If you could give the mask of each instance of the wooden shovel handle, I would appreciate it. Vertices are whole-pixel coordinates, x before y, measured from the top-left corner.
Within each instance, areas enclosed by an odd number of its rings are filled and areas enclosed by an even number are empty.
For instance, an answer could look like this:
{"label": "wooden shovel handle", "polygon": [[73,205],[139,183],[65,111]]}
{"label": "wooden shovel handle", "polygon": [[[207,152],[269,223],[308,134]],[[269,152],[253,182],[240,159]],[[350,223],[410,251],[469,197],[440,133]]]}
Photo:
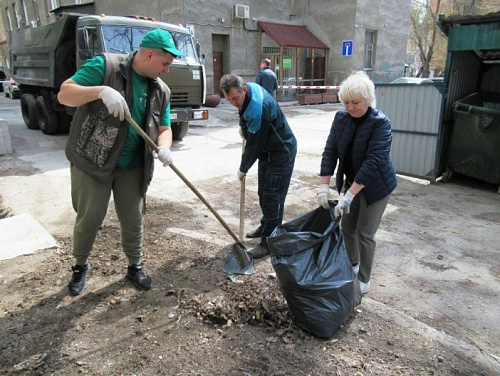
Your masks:
{"label": "wooden shovel handle", "polygon": [[[236,235],[227,224],[219,214],[208,202],[188,179],[171,163],[169,166],[177,175],[192,191],[199,198],[218,220],[221,224],[232,237],[236,242],[244,248],[243,244],[241,242]],[[126,119],[132,126],[141,136],[149,145],[157,153],[159,150],[158,146],[130,116],[126,116]]]}
{"label": "wooden shovel handle", "polygon": [[[240,241],[243,241],[244,235],[244,221],[245,199],[245,183],[246,177],[242,177],[244,178],[241,180],[240,191],[240,206],[239,210],[240,212],[240,216],[239,221],[240,219],[239,228],[239,233]],[[243,137],[242,142],[242,154],[244,153],[245,147],[245,141],[246,141]]]}

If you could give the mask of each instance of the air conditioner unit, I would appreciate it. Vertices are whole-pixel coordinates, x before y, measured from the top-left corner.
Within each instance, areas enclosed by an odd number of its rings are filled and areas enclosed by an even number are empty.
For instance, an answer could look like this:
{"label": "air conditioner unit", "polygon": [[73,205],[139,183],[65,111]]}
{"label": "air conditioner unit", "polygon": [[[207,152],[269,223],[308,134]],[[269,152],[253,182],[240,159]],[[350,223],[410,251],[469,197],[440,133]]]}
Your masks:
{"label": "air conditioner unit", "polygon": [[234,6],[234,18],[241,19],[248,19],[249,17],[249,7],[248,5],[236,4]]}

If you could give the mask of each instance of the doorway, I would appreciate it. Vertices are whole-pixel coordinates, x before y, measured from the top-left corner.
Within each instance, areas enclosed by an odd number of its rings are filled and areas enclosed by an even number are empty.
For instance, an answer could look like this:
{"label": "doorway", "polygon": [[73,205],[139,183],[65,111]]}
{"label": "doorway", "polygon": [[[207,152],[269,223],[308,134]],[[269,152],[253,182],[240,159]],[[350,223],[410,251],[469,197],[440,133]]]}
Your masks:
{"label": "doorway", "polygon": [[229,50],[230,52],[229,36],[221,34],[212,34],[212,55],[213,59],[212,64],[213,76],[213,93],[218,94],[223,98],[223,94],[219,88],[221,77],[230,70],[230,63],[229,59],[230,55]]}
{"label": "doorway", "polygon": [[223,57],[224,56],[223,52],[213,51],[213,75],[214,87],[213,91],[215,94],[219,94],[221,97],[225,97],[219,87],[220,85],[220,81],[223,75],[224,70]]}

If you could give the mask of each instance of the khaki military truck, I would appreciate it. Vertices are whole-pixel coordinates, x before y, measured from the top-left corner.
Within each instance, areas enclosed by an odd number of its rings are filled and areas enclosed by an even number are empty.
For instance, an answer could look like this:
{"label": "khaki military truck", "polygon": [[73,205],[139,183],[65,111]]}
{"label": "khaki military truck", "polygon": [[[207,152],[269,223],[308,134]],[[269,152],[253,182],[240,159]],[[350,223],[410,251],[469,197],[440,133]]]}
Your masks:
{"label": "khaki military truck", "polygon": [[39,27],[22,29],[12,32],[10,39],[10,54],[12,77],[18,84],[21,96],[20,101],[23,118],[29,129],[41,129],[44,134],[65,133],[69,131],[73,114],[75,109],[61,105],[57,100],[57,94],[62,83],[74,74],[79,67],[88,59],[100,53],[126,54],[138,48],[143,36],[152,29],[157,28],[168,30],[174,38],[177,48],[183,52],[184,56],[175,59],[170,68],[170,73],[160,76],[171,89],[171,120],[174,140],[182,139],[187,134],[190,121],[208,119],[208,111],[202,108],[206,95],[206,81],[205,70],[200,57],[200,46],[187,29],[183,27],[146,18],[62,13],[56,22]]}

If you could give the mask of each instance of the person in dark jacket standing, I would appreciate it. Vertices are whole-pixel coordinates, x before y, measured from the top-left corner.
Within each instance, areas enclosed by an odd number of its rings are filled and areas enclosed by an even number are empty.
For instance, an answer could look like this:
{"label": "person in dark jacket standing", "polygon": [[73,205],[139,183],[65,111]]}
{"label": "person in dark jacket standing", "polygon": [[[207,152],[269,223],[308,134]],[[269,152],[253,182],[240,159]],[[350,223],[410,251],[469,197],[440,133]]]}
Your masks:
{"label": "person in dark jacket standing", "polygon": [[373,83],[363,71],[350,76],[340,85],[339,98],[346,109],[336,113],[322,156],[320,174],[321,180],[317,196],[319,205],[326,209],[330,208],[329,201],[329,182],[338,164],[335,182],[339,194],[345,187],[345,191],[334,210],[336,216],[342,215],[341,225],[344,235],[346,249],[355,272],[358,276],[362,293],[367,293],[370,289],[370,280],[376,245],[375,237],[391,193],[396,188],[397,182],[396,173],[389,155],[392,141],[391,121],[376,107],[375,88]]}
{"label": "person in dark jacket standing", "polygon": [[276,227],[281,224],[283,219],[284,205],[292,174],[297,150],[297,141],[278,103],[260,86],[254,83],[247,83],[239,76],[229,74],[222,77],[220,87],[226,98],[232,105],[238,108],[240,120],[240,133],[246,141],[246,145],[237,174],[238,180],[244,179],[248,171],[258,158],[258,188],[259,204],[262,210],[261,225],[254,231],[246,235],[250,238],[260,238],[260,244],[250,251],[255,259],[260,258],[269,254],[267,239]]}
{"label": "person in dark jacket standing", "polygon": [[[72,267],[73,274],[68,286],[70,294],[74,296],[81,294],[86,289],[86,276],[90,269],[89,257],[98,231],[106,215],[110,197],[113,192],[114,202],[122,233],[122,246],[128,260],[127,276],[139,290],[149,290],[153,281],[145,274],[142,263],[143,221],[146,191],[152,177],[154,165],[153,157],[158,158],[165,166],[172,163],[171,147],[172,133],[170,126],[170,88],[158,77],[163,73],[168,72],[174,58],[183,54],[175,46],[172,36],[167,30],[155,29],[145,34],[138,50],[126,56],[102,54],[90,59],[69,79],[64,82],[58,95],[59,103],[76,108],[66,147],[66,155],[70,163],[72,203],[76,213],[74,229],[73,254],[77,264]],[[159,146],[158,153],[152,152],[138,133],[125,121],[130,115]]]}
{"label": "person in dark jacket standing", "polygon": [[276,98],[276,90],[278,90],[278,82],[276,74],[271,70],[270,65],[271,62],[269,58],[261,59],[260,68],[261,68],[257,74],[255,82],[264,88],[274,98]]}

